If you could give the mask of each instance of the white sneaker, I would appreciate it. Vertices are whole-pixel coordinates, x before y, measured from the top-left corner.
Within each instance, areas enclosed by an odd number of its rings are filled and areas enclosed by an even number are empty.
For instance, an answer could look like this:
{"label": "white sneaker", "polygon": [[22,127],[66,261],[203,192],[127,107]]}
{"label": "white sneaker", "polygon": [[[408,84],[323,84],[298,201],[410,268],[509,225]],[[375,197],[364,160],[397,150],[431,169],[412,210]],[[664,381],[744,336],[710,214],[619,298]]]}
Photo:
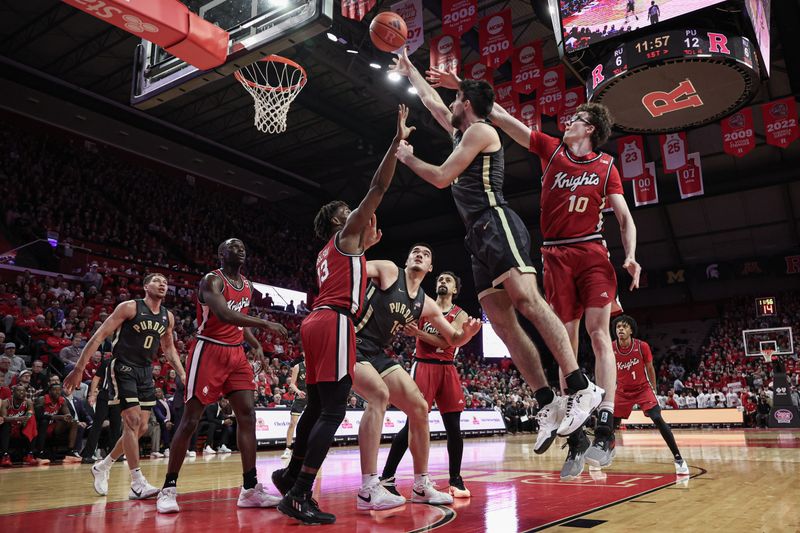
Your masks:
{"label": "white sneaker", "polygon": [[150,457],[156,459],[165,457],[165,454],[158,452],[152,452],[150,455]]}
{"label": "white sneaker", "polygon": [[407,502],[405,497],[393,494],[386,489],[380,482],[377,476],[366,486],[362,486],[357,495],[357,510],[385,510],[395,508],[403,505]]}
{"label": "white sneaker", "polygon": [[97,461],[99,461],[103,459],[103,457],[100,451],[98,450],[96,450],[93,456],[91,457]]}
{"label": "white sneaker", "polygon": [[535,454],[541,454],[545,453],[557,436],[557,431],[565,412],[566,401],[565,397],[560,396],[556,396],[552,402],[542,407],[536,415],[539,428],[534,449]]}
{"label": "white sneaker", "polygon": [[230,453],[233,451],[223,444],[223,445],[220,446],[218,450],[218,453]]}
{"label": "white sneaker", "polygon": [[218,452],[212,448],[208,445],[207,444],[203,450],[203,454],[215,454]]}
{"label": "white sneaker", "polygon": [[137,481],[132,482],[128,498],[131,500],[141,500],[151,498],[155,496],[159,493],[159,489],[150,484],[145,480]]}
{"label": "white sneaker", "polygon": [[187,457],[192,458],[196,458],[197,454],[196,451],[192,450],[193,451],[187,451]]}
{"label": "white sneaker", "polygon": [[161,490],[158,496],[156,508],[159,513],[176,513],[180,511],[177,501],[177,489],[174,487],[169,487]]}
{"label": "white sneaker", "polygon": [[110,473],[110,469],[103,466],[101,462],[92,465],[91,472],[94,479],[94,490],[101,496],[106,496],[108,492],[108,482]]}
{"label": "white sneaker", "polygon": [[427,476],[422,484],[415,482],[412,491],[412,497],[411,501],[414,503],[426,503],[436,505],[445,505],[453,503],[453,497],[447,493],[438,491],[433,485]]}
{"label": "white sneaker", "polygon": [[167,458],[169,458],[170,454],[170,451],[168,447],[164,452],[164,456]]}
{"label": "white sneaker", "polygon": [[689,475],[690,473],[687,462],[685,460],[679,461],[681,462],[676,461],[675,463],[676,475]]}
{"label": "white sneaker", "polygon": [[253,489],[241,489],[237,504],[238,507],[247,508],[262,508],[275,507],[281,502],[282,498],[279,496],[268,494],[263,488],[262,484],[258,483]]}
{"label": "white sneaker", "polygon": [[564,417],[559,426],[557,432],[558,436],[567,437],[582,427],[584,423],[588,420],[594,410],[598,407],[602,400],[605,392],[602,388],[589,381],[587,387],[571,395],[567,398],[566,409]]}
{"label": "white sneaker", "polygon": [[281,460],[284,460],[291,459],[292,451],[291,449],[287,448],[286,448],[281,457]]}

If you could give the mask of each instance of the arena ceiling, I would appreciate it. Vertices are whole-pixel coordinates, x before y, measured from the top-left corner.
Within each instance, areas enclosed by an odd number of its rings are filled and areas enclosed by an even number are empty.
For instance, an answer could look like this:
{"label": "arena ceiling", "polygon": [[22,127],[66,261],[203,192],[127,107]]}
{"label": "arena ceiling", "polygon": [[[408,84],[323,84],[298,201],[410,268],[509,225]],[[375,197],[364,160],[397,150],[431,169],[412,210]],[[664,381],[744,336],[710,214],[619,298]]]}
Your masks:
{"label": "arena ceiling", "polygon": [[[283,52],[306,67],[310,81],[290,110],[287,133],[271,136],[257,132],[252,124],[252,100],[233,78],[223,79],[144,112],[129,108],[133,51],[139,39],[56,0],[1,0],[0,5],[0,77],[5,78],[4,93],[26,89],[50,96],[50,113],[57,114],[62,101],[78,104],[184,147],[187,171],[200,153],[212,155],[232,169],[213,177],[268,200],[284,200],[274,207],[306,224],[321,201],[338,197],[355,203],[361,197],[392,136],[397,103],[412,105],[411,123],[419,128],[412,139],[417,154],[429,161],[442,161],[450,151],[450,143],[414,95],[407,93],[407,83],[392,84],[384,71],[368,67],[372,61],[388,66],[391,56],[374,51],[367,34],[367,24],[342,19],[336,2],[333,32],[348,41],[348,46],[330,41],[323,34]],[[633,211],[639,228],[640,254],[653,269],[723,257],[771,253],[800,247],[798,220],[800,193],[792,183],[799,175],[800,142],[783,150],[766,145],[762,135],[755,150],[740,160],[724,154],[717,124],[687,132],[690,151],[701,152],[706,192],[704,199],[680,202],[674,176],[659,172],[660,205]],[[430,187],[401,167],[379,214],[385,237],[384,251],[398,256],[409,240],[424,239],[444,249],[465,275],[468,264],[459,244],[464,233],[448,191]],[[797,2],[773,2],[772,39],[772,77],[763,83],[753,103],[760,103],[800,92],[800,56],[783,46],[784,37],[800,25]],[[513,143],[506,143],[506,194],[538,240],[538,196],[540,169],[538,160]],[[520,0],[479,0],[480,14],[512,8],[516,43],[545,38],[545,66],[554,65],[558,60],[551,28],[536,16],[531,2]],[[424,0],[425,37],[440,33],[440,0]],[[477,60],[477,31],[466,33],[462,42],[464,63]],[[647,140],[648,158],[661,166],[656,136]],[[427,65],[428,49],[426,44],[412,57],[419,67]],[[609,231],[613,256],[622,256],[615,227]],[[3,94],[4,100],[26,105],[23,94]],[[544,131],[557,133],[553,119],[545,119]],[[346,47],[355,47],[360,54],[346,54]],[[508,65],[499,74],[510,76]]]}

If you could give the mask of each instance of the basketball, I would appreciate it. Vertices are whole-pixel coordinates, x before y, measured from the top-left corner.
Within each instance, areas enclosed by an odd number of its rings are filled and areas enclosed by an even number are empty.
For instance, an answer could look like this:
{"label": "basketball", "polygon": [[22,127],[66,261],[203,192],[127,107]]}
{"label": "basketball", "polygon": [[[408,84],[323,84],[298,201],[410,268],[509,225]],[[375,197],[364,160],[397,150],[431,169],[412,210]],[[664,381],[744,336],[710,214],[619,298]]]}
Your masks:
{"label": "basketball", "polygon": [[403,18],[399,15],[393,12],[382,12],[377,15],[370,24],[370,37],[374,45],[383,52],[392,52],[398,50],[405,44],[407,37],[407,27]]}

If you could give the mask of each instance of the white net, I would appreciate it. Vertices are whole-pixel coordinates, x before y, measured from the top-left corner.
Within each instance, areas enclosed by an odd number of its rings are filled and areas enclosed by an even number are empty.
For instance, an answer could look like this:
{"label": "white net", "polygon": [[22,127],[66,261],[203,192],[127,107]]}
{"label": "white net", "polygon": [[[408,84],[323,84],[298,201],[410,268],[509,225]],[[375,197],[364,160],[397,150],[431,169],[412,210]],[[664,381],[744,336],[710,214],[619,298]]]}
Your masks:
{"label": "white net", "polygon": [[235,76],[254,99],[255,105],[254,125],[262,132],[271,134],[285,132],[287,116],[291,104],[305,85],[307,79],[305,71],[296,63],[278,56],[270,56],[239,70]]}

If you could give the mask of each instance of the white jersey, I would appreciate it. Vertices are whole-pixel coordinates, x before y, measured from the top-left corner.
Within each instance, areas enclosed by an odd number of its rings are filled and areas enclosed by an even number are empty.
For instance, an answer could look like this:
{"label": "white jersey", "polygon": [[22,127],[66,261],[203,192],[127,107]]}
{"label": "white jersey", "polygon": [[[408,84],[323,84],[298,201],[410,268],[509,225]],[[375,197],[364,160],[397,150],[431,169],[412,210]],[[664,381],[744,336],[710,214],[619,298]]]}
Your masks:
{"label": "white jersey", "polygon": [[686,397],[686,406],[687,408],[691,408],[693,409],[698,407],[698,403],[696,398],[694,396],[690,395]]}
{"label": "white jersey", "polygon": [[663,148],[664,166],[665,170],[672,171],[676,171],[687,165],[686,151],[686,147],[682,138],[678,134],[674,133],[665,135],[665,140]]}
{"label": "white jersey", "polygon": [[675,395],[675,400],[679,408],[684,409],[682,408],[686,408],[686,399],[682,396]]}
{"label": "white jersey", "polygon": [[624,148],[620,155],[620,157],[622,164],[622,174],[626,179],[630,179],[644,175],[644,167],[643,154],[635,142],[633,143],[624,143]]}
{"label": "white jersey", "polygon": [[738,407],[739,405],[739,399],[738,395],[734,392],[728,392],[726,396],[726,401],[727,407],[731,408],[734,407]]}
{"label": "white jersey", "polygon": [[699,393],[696,399],[698,408],[704,408],[708,407],[708,395],[704,393]]}

